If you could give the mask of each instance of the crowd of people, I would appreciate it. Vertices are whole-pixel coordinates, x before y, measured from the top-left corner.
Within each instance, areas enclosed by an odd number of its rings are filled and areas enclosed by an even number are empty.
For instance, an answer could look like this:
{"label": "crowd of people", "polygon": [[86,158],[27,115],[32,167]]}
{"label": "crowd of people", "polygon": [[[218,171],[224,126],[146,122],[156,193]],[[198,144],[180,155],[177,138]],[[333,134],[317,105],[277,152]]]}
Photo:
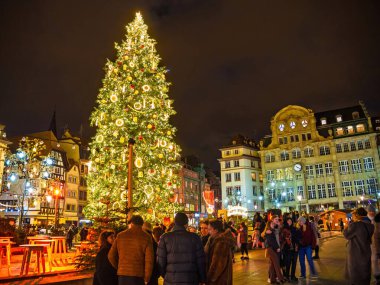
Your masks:
{"label": "crowd of people", "polygon": [[[268,260],[268,283],[277,284],[296,281],[301,278],[306,278],[306,261],[311,280],[319,277],[313,259],[319,259],[319,223],[317,217],[292,213],[281,216],[257,213],[253,219],[252,241],[249,240],[247,223],[242,220],[236,228],[232,220],[228,222],[218,219],[201,221],[199,225],[199,233],[195,227],[188,227],[188,216],[183,213],[177,213],[173,224],[167,227],[160,225],[152,226],[149,222],[144,222],[141,216],[135,215],[130,219],[129,229],[120,232],[116,237],[114,231],[103,231],[99,238],[100,250],[96,258],[96,271],[94,277],[94,285],[111,284],[126,284],[157,285],[160,275],[164,280],[164,284],[195,284],[228,285],[232,284],[232,271],[235,260],[236,249],[240,248],[242,262],[249,260],[248,244],[251,242],[253,249],[265,248],[265,255]],[[374,277],[376,285],[380,285],[380,269],[378,265],[380,254],[380,213],[376,215],[374,205],[369,205],[367,209],[359,208],[352,213],[352,219],[339,224],[344,237],[348,240],[345,275],[348,285],[370,285],[371,273]],[[296,276],[297,263],[300,267],[300,276]]]}

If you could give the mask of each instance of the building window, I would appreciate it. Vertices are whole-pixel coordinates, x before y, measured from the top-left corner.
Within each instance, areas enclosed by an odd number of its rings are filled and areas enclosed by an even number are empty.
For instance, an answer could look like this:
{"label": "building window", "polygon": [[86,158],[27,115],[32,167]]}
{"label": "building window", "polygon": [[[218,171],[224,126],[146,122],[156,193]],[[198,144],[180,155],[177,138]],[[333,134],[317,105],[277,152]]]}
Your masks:
{"label": "building window", "polygon": [[357,125],[356,126],[356,131],[359,132],[365,132],[365,125],[363,124],[359,124]]}
{"label": "building window", "polygon": [[301,153],[300,149],[293,149],[292,152],[292,158],[295,159],[299,158],[301,157]]}
{"label": "building window", "polygon": [[305,171],[306,177],[307,178],[313,178],[314,176],[314,169],[313,165],[306,165]]}
{"label": "building window", "polygon": [[227,196],[231,196],[233,191],[233,187],[226,187],[226,190]]}
{"label": "building window", "polygon": [[356,146],[355,142],[350,142],[350,145],[351,151],[356,151]]}
{"label": "building window", "polygon": [[366,149],[370,149],[371,148],[371,144],[369,139],[365,139],[364,142],[365,147]]}
{"label": "building window", "polygon": [[281,133],[282,132],[283,132],[285,128],[285,125],[281,123],[281,125],[280,123],[278,127]]}
{"label": "building window", "polygon": [[304,195],[303,186],[297,186],[297,196],[301,196],[302,198],[303,200],[305,196]]}
{"label": "building window", "polygon": [[234,181],[240,181],[240,172],[235,172],[234,175]]}
{"label": "building window", "polygon": [[363,150],[364,148],[363,142],[361,141],[357,141],[357,149],[359,150]]}
{"label": "building window", "polygon": [[239,150],[237,149],[235,149],[234,152],[234,154],[239,154]]}
{"label": "building window", "polygon": [[315,166],[316,176],[318,177],[323,176],[323,164],[316,164]]}
{"label": "building window", "polygon": [[234,167],[239,167],[239,160],[234,160]]}
{"label": "building window", "polygon": [[266,163],[270,163],[275,161],[275,157],[274,154],[270,153],[267,153],[265,157],[265,161]]}
{"label": "building window", "polygon": [[315,185],[309,185],[307,186],[308,190],[308,199],[316,199],[316,192]]}
{"label": "building window", "polygon": [[294,193],[293,188],[289,187],[288,189],[287,187],[287,197],[288,201],[292,201],[296,200],[294,198]]}
{"label": "building window", "polygon": [[354,186],[356,195],[363,195],[367,194],[365,192],[364,180],[355,180],[354,182]]}
{"label": "building window", "polygon": [[267,170],[266,174],[267,180],[268,181],[273,181],[274,179],[274,171],[272,170]]}
{"label": "building window", "polygon": [[296,127],[296,123],[293,121],[291,121],[289,125],[291,129],[294,129]]}
{"label": "building window", "polygon": [[313,148],[309,147],[308,147],[304,149],[304,156],[307,157],[312,157],[314,156],[313,152]]}
{"label": "building window", "polygon": [[323,155],[329,155],[330,153],[330,148],[327,146],[321,146],[320,149],[320,153],[321,157]]}
{"label": "building window", "polygon": [[331,176],[333,173],[332,162],[328,162],[326,163],[325,164],[325,172],[327,176]]}
{"label": "building window", "polygon": [[252,159],[251,161],[251,167],[254,168],[255,168],[255,163]]}
{"label": "building window", "polygon": [[251,175],[252,181],[256,181],[257,180],[257,176],[255,172],[252,172]]}
{"label": "building window", "polygon": [[282,161],[290,160],[289,159],[289,153],[286,151],[282,151],[280,155],[281,162]]}
{"label": "building window", "polygon": [[79,205],[78,208],[78,213],[81,214],[82,214],[83,210],[83,206]]}
{"label": "building window", "polygon": [[231,182],[231,173],[227,173],[225,174],[226,180],[226,182]]}
{"label": "building window", "polygon": [[225,164],[225,168],[230,168],[231,167],[230,162],[231,161],[226,161]]}
{"label": "building window", "polygon": [[308,123],[308,122],[305,118],[304,121],[303,119],[301,123],[303,127],[307,127]]}
{"label": "building window", "polygon": [[335,130],[336,135],[339,136],[344,135],[344,129],[341,127],[337,128]]}
{"label": "building window", "polygon": [[367,158],[363,158],[363,162],[365,171],[370,171],[374,170],[374,165],[373,158],[371,157],[365,157]]}
{"label": "building window", "polygon": [[291,142],[299,142],[299,136],[297,135],[292,135],[291,137],[290,135]]}
{"label": "building window", "polygon": [[354,173],[358,173],[362,172],[362,168],[361,166],[360,159],[353,159],[351,160],[351,164],[352,172]]}
{"label": "building window", "polygon": [[354,130],[353,126],[347,126],[346,128],[347,134],[354,134]]}
{"label": "building window", "polygon": [[234,188],[235,193],[237,196],[241,196],[241,186],[235,186],[235,190]]}
{"label": "building window", "polygon": [[352,185],[351,181],[342,181],[342,186],[343,196],[345,197],[354,195],[353,194],[352,189]]}
{"label": "building window", "polygon": [[336,197],[335,184],[336,183],[328,183],[327,186],[328,193],[329,197]]}
{"label": "building window", "polygon": [[342,122],[342,115],[337,115],[336,118],[336,122]]}
{"label": "building window", "polygon": [[319,184],[317,185],[318,193],[318,198],[321,199],[328,197],[326,195],[326,193],[325,184]]}
{"label": "building window", "polygon": [[259,174],[259,181],[262,182],[263,182],[263,175],[261,174]]}
{"label": "building window", "polygon": [[342,161],[339,161],[339,168],[340,174],[348,174],[349,172],[349,168],[348,161],[346,160]]}
{"label": "building window", "polygon": [[325,118],[321,118],[321,125],[326,125],[327,123],[327,119]]}
{"label": "building window", "polygon": [[230,151],[229,150],[225,152],[226,156],[229,156],[230,155]]}
{"label": "building window", "polygon": [[268,199],[271,201],[273,201],[275,196],[275,190],[273,189],[269,189],[268,192]]}
{"label": "building window", "polygon": [[336,151],[337,153],[341,153],[342,151],[342,145],[340,144],[336,144]]}
{"label": "building window", "polygon": [[359,119],[359,112],[356,111],[352,113],[352,118],[355,119]]}
{"label": "building window", "polygon": [[253,196],[257,196],[257,188],[254,184],[252,187],[252,192]]}
{"label": "building window", "polygon": [[344,152],[349,152],[350,151],[349,146],[349,144],[347,143],[343,143],[343,148]]}
{"label": "building window", "polygon": [[287,137],[279,137],[279,144],[283,145],[281,144],[287,144]]}
{"label": "building window", "polygon": [[377,194],[378,190],[378,182],[376,178],[371,178],[367,179],[367,182],[368,194]]}

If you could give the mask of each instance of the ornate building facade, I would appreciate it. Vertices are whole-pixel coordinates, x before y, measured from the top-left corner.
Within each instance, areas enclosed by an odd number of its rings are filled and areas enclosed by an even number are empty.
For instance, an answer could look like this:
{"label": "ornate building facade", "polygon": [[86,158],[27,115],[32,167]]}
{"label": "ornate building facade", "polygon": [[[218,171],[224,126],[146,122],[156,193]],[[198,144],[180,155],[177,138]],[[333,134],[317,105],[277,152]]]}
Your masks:
{"label": "ornate building facade", "polygon": [[258,151],[258,146],[254,141],[241,135],[238,135],[231,140],[230,144],[221,148],[221,158],[219,160],[221,172],[222,204],[222,209],[228,209],[229,206],[241,206],[247,208],[248,212],[257,211],[262,211],[264,207],[263,194],[263,181],[261,173],[261,163]]}
{"label": "ornate building facade", "polygon": [[372,125],[372,121],[363,105],[317,113],[301,106],[289,105],[278,112],[271,120],[271,135],[264,138],[260,143],[260,154],[264,179],[264,190],[265,209],[280,208],[285,211],[300,209],[310,212],[314,212],[332,208],[349,209],[356,207],[360,204],[376,203],[379,194],[378,183],[380,176],[380,166],[377,137],[378,133]]}

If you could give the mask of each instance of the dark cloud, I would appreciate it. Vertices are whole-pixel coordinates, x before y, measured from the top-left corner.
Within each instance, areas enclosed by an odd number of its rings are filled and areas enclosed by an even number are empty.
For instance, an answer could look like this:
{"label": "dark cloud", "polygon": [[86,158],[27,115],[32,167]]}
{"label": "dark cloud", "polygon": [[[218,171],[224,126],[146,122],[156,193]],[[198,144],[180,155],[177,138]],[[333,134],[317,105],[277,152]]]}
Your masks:
{"label": "dark cloud", "polygon": [[66,124],[75,132],[83,125],[85,137],[89,137],[94,132],[87,123],[104,75],[103,68],[107,59],[115,58],[114,42],[119,42],[125,37],[125,25],[132,20],[135,12],[141,11],[149,28],[150,35],[157,40],[157,48],[163,63],[170,71],[168,77],[173,84],[170,91],[177,114],[172,121],[178,129],[178,140],[186,154],[195,153],[210,166],[217,168],[218,147],[226,144],[233,134],[242,133],[257,139],[270,132],[270,119],[280,109],[290,104],[299,104],[318,111],[354,105],[363,99],[372,115],[379,111],[380,41],[380,1],[345,1],[321,2],[299,1],[285,2],[281,1],[175,0],[127,1],[122,0],[44,1],[9,1],[0,1],[0,99],[0,122],[6,124],[9,134],[16,134],[42,130],[48,127],[53,110],[56,105],[58,126],[61,130]]}

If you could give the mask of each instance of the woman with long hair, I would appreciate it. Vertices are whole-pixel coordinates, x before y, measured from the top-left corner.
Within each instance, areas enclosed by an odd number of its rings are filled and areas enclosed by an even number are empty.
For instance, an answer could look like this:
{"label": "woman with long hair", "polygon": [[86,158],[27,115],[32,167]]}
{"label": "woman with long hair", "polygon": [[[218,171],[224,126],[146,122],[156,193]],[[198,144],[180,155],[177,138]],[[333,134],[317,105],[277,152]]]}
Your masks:
{"label": "woman with long hair", "polygon": [[101,232],[98,242],[100,249],[96,257],[95,265],[96,267],[94,276],[93,281],[93,285],[117,285],[118,283],[117,271],[111,264],[108,259],[108,253],[115,239],[114,232],[105,230]]}

